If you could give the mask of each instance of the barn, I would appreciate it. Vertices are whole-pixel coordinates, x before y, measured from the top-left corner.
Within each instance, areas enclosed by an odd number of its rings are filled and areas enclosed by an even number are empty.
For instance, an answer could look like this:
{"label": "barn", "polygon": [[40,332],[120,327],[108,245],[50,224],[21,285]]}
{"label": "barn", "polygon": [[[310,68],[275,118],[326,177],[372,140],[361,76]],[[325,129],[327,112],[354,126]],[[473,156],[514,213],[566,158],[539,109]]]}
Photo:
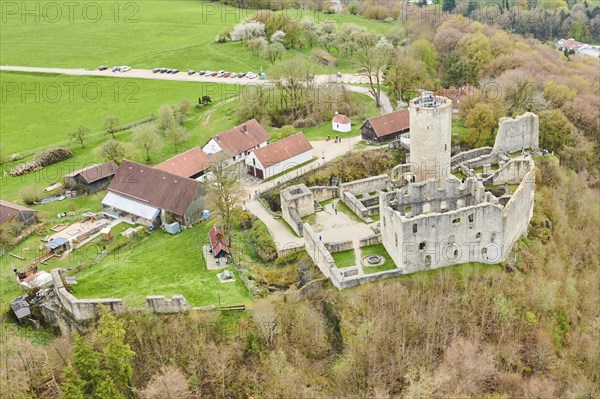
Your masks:
{"label": "barn", "polygon": [[369,119],[361,126],[361,135],[363,140],[373,142],[380,143],[393,140],[397,138],[401,135],[410,132],[410,118],[408,109],[405,109]]}
{"label": "barn", "polygon": [[352,131],[351,130],[351,121],[349,117],[345,115],[336,112],[336,113],[332,120],[332,128],[334,131],[343,132],[343,133]]}
{"label": "barn", "polygon": [[137,223],[158,226],[174,220],[184,225],[189,225],[201,219],[204,202],[204,185],[198,181],[166,172],[162,170],[126,160],[120,165],[114,178],[108,188],[108,192],[102,201],[104,213],[111,217],[126,217]]}
{"label": "barn", "polygon": [[155,168],[180,176],[202,181],[206,176],[207,171],[210,166],[210,161],[208,157],[200,147],[195,147],[163,162],[155,166]]}
{"label": "barn", "polygon": [[8,201],[0,200],[0,225],[14,221],[21,223],[23,225],[29,225],[35,223],[37,220],[37,211],[30,208],[9,202]]}
{"label": "barn", "polygon": [[254,150],[245,160],[248,173],[249,174],[260,179],[267,179],[294,167],[310,161],[313,157],[313,148],[302,132],[299,132],[261,148]]}
{"label": "barn", "polygon": [[118,168],[117,164],[113,160],[102,164],[95,164],[75,171],[64,176],[65,185],[69,188],[74,189],[79,189],[89,194],[105,189],[109,184],[116,172]]}

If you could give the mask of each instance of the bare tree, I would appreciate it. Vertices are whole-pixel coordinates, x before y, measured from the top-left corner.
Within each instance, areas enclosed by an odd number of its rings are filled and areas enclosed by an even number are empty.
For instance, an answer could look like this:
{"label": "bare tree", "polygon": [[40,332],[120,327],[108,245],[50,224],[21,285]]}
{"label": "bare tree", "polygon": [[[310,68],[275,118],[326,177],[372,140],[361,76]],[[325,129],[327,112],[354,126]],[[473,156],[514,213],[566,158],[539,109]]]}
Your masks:
{"label": "bare tree", "polygon": [[189,133],[184,127],[180,126],[176,126],[169,129],[166,134],[169,141],[174,145],[175,151],[179,151],[179,146],[182,142],[187,140],[189,137]]}
{"label": "bare tree", "polygon": [[239,182],[238,174],[234,166],[228,165],[224,161],[228,156],[224,155],[216,159],[209,169],[211,176],[208,194],[209,202],[216,206],[222,225],[225,235],[228,236],[232,228],[234,211],[239,205],[242,200],[244,192]]}
{"label": "bare tree", "polygon": [[373,41],[376,40],[375,35],[367,35],[358,43],[359,47],[355,54],[355,58],[362,70],[362,74],[368,78],[369,84],[369,91],[375,99],[377,108],[381,106],[381,94],[382,72],[384,68],[388,63],[393,53],[392,48],[390,48],[391,44],[381,40],[373,47]]}
{"label": "bare tree", "polygon": [[79,142],[82,148],[84,148],[84,142],[90,132],[90,129],[84,126],[80,125],[75,131],[68,133],[68,137],[72,140]]}
{"label": "bare tree", "polygon": [[154,375],[144,390],[141,391],[141,397],[144,399],[186,399],[191,398],[192,393],[187,387],[188,384],[185,376],[180,369],[172,366],[163,366],[158,374]]}
{"label": "bare tree", "polygon": [[105,118],[104,123],[104,128],[107,134],[111,134],[113,139],[115,138],[115,134],[117,131],[120,121],[118,117],[114,116],[109,116]]}
{"label": "bare tree", "polygon": [[158,133],[158,128],[156,125],[146,124],[138,126],[133,129],[133,143],[137,146],[143,148],[145,151],[146,157],[146,161],[150,161],[150,151],[161,146],[163,141]]}
{"label": "bare tree", "polygon": [[98,155],[108,161],[112,160],[116,162],[116,163],[120,163],[126,156],[126,149],[124,144],[114,139],[110,139],[101,145],[98,149]]}

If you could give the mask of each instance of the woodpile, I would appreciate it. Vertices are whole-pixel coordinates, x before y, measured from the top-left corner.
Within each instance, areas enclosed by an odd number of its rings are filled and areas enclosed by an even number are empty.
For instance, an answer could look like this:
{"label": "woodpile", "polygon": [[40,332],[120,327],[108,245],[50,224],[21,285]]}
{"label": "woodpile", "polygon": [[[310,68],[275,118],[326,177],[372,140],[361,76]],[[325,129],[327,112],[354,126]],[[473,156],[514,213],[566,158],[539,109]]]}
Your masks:
{"label": "woodpile", "polygon": [[11,176],[18,176],[40,170],[46,166],[69,158],[73,156],[72,152],[65,148],[53,148],[45,151],[37,155],[34,160],[19,164],[10,171]]}

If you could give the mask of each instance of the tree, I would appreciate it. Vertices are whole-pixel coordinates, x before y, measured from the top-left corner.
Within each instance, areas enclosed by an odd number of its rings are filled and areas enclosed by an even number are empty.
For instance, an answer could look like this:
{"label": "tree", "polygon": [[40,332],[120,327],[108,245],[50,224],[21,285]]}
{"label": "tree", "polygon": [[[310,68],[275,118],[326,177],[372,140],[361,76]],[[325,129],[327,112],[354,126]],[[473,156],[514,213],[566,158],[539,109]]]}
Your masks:
{"label": "tree", "polygon": [[76,130],[68,134],[69,138],[72,140],[79,142],[82,148],[84,148],[84,142],[89,134],[90,133],[90,129],[84,126],[80,125]]}
{"label": "tree", "polygon": [[204,96],[202,96],[201,100],[200,98],[200,103],[203,105],[209,105],[207,104],[212,103],[211,97],[206,95]]}
{"label": "tree", "polygon": [[120,123],[120,121],[118,117],[114,116],[109,116],[105,118],[104,123],[104,128],[107,134],[111,134],[113,139],[115,138],[115,134],[117,130]]}
{"label": "tree", "polygon": [[273,64],[282,57],[285,52],[285,48],[283,44],[278,42],[269,44],[265,47],[261,53],[262,57],[267,59]]}
{"label": "tree", "polygon": [[268,46],[268,42],[266,38],[261,36],[262,37],[258,37],[248,40],[246,43],[247,48],[256,56],[260,55],[263,50]]}
{"label": "tree", "polygon": [[232,41],[239,41],[246,40],[261,36],[265,36],[265,24],[261,22],[253,21],[241,23],[235,26],[229,35]]}
{"label": "tree", "polygon": [[184,127],[180,126],[176,126],[169,129],[166,133],[168,139],[174,146],[175,151],[179,151],[179,144],[187,140],[189,137],[188,131]]}
{"label": "tree", "polygon": [[365,40],[357,51],[355,58],[358,64],[362,69],[362,74],[366,76],[369,82],[369,91],[374,98],[377,107],[381,107],[381,93],[382,73],[383,69],[387,64],[393,52],[390,51],[391,44],[379,41],[375,46],[373,42],[377,39],[375,35],[370,35],[368,40]]}
{"label": "tree", "polygon": [[123,159],[126,158],[126,149],[124,145],[119,141],[114,139],[110,139],[101,145],[98,149],[98,155],[104,159],[108,161],[112,160],[119,164]]}
{"label": "tree", "polygon": [[315,44],[318,39],[318,27],[316,23],[313,18],[308,17],[304,17],[300,22],[300,26],[303,33],[308,41],[309,46],[311,47]]}
{"label": "tree", "polygon": [[577,89],[571,89],[565,85],[559,84],[553,81],[547,81],[544,85],[544,89],[543,93],[545,98],[551,102],[554,106],[558,108],[562,108],[566,103],[573,100],[577,94]]}
{"label": "tree", "polygon": [[175,110],[173,106],[167,105],[162,105],[159,110],[159,127],[164,131],[168,131],[176,126],[176,119]]}
{"label": "tree", "polygon": [[461,60],[466,67],[467,77],[468,84],[476,84],[478,80],[480,70],[492,60],[492,49],[490,41],[487,36],[480,32],[465,36],[459,42],[459,47],[462,52]]}
{"label": "tree", "polygon": [[456,6],[455,4],[455,0],[443,0],[442,10],[445,12],[450,12],[454,10]]}
{"label": "tree", "polygon": [[133,130],[133,143],[138,147],[142,147],[145,151],[146,157],[146,161],[150,161],[150,151],[161,146],[163,141],[158,133],[158,128],[154,125],[145,124],[135,127]]}
{"label": "tree", "polygon": [[488,104],[482,103],[477,103],[474,107],[468,114],[465,119],[465,124],[469,129],[469,133],[467,141],[470,146],[474,148],[484,146],[490,144],[497,121],[491,108]]}
{"label": "tree", "polygon": [[572,145],[573,137],[576,131],[575,127],[559,109],[553,109],[553,110],[542,112],[539,119],[539,141],[540,147],[552,151],[561,151],[564,146]]}
{"label": "tree", "polygon": [[217,209],[224,233],[228,238],[231,231],[234,217],[234,212],[241,202],[244,192],[239,183],[238,176],[234,167],[229,167],[225,161],[228,157],[226,154],[221,157],[217,157],[209,169],[209,171],[212,175],[209,186],[208,194],[209,202],[214,204]]}
{"label": "tree", "polygon": [[273,68],[272,73],[273,77],[278,80],[276,82],[276,87],[281,90],[281,99],[285,109],[291,112],[292,119],[295,119],[302,104],[305,102],[307,93],[312,85],[312,76],[314,73],[314,64],[302,57],[294,57],[294,58],[278,62]]}
{"label": "tree", "polygon": [[431,77],[435,77],[437,74],[437,68],[439,63],[439,59],[438,54],[436,50],[431,41],[424,39],[419,39],[412,42],[411,44],[409,53],[413,55],[417,59],[422,61],[425,65],[428,72]]}
{"label": "tree", "polygon": [[429,75],[423,72],[426,68],[424,63],[402,52],[398,51],[394,56],[394,60],[389,65],[385,71],[384,76],[384,82],[390,89],[390,97],[397,101],[401,100],[405,102],[409,101],[412,93],[419,89],[427,87],[431,82]]}
{"label": "tree", "polygon": [[279,43],[284,44],[286,38],[286,34],[285,32],[281,30],[276,30],[271,36],[271,42],[274,43]]}
{"label": "tree", "polygon": [[185,375],[178,368],[171,366],[163,366],[158,374],[154,374],[145,389],[140,392],[143,399],[186,399],[191,398],[192,393],[187,387],[188,384]]}

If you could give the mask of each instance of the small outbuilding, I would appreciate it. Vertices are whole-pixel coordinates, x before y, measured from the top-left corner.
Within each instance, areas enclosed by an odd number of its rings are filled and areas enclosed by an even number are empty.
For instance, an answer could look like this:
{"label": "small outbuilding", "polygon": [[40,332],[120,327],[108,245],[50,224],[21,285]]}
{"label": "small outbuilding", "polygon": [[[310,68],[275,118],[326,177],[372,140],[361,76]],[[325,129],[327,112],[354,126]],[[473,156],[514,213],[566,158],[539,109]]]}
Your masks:
{"label": "small outbuilding", "polygon": [[331,54],[323,50],[319,49],[315,49],[312,54],[315,59],[322,64],[328,66],[338,66],[338,60]]}
{"label": "small outbuilding", "polygon": [[345,115],[336,112],[336,113],[332,120],[332,129],[335,131],[346,133],[351,131],[351,121],[349,117]]}
{"label": "small outbuilding", "polygon": [[6,201],[0,200],[0,225],[14,221],[18,222],[25,226],[33,224],[37,221],[37,211],[30,208]]}
{"label": "small outbuilding", "polygon": [[363,140],[373,142],[380,143],[397,139],[403,134],[410,132],[410,116],[408,108],[402,110],[371,118],[364,123],[361,128],[361,135]]}
{"label": "small outbuilding", "polygon": [[113,160],[102,164],[95,164],[75,171],[64,176],[65,185],[69,188],[75,189],[79,189],[89,194],[105,189],[107,187],[114,176],[118,168],[117,164]]}
{"label": "small outbuilding", "polygon": [[215,226],[209,231],[208,235],[210,244],[211,252],[215,258],[224,258],[231,255],[229,248],[227,244],[222,230]]}

